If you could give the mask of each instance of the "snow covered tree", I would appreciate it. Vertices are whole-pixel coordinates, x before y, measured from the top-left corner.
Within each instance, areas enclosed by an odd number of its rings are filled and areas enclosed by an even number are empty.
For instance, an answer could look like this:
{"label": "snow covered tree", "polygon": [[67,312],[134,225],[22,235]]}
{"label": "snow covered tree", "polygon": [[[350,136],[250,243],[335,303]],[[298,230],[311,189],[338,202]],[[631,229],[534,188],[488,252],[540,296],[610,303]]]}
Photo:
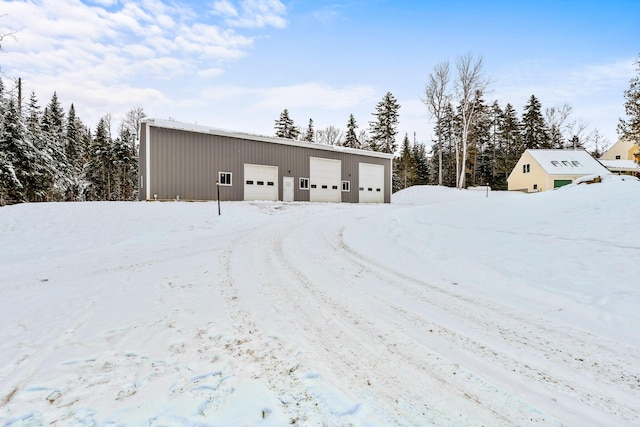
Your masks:
{"label": "snow covered tree", "polygon": [[17,106],[13,99],[9,100],[4,110],[0,135],[0,151],[2,155],[0,159],[0,175],[2,183],[1,191],[7,198],[19,201],[29,201],[35,197],[34,190],[40,174],[42,174],[44,165],[37,149],[29,139],[27,130],[18,111]]}
{"label": "snow covered tree", "polygon": [[287,109],[284,109],[280,115],[279,119],[275,120],[275,128],[277,137],[292,139],[296,139],[300,135],[300,131],[295,125],[293,120],[289,117],[289,113]]}
{"label": "snow covered tree", "polygon": [[134,138],[126,124],[123,122],[120,127],[120,135],[110,144],[109,157],[109,161],[111,168],[112,183],[111,186],[110,200],[133,200],[137,194],[137,184],[138,166],[136,148],[130,141]]}
{"label": "snow covered tree", "polygon": [[84,154],[84,149],[82,146],[82,141],[81,134],[83,125],[76,116],[74,105],[72,102],[67,117],[65,136],[65,143],[64,148],[67,160],[72,170],[82,166]]}
{"label": "snow covered tree", "polygon": [[399,111],[400,107],[395,97],[391,92],[387,92],[376,106],[376,112],[372,113],[377,120],[369,122],[370,128],[370,148],[374,150],[390,154],[395,153],[397,146],[396,140]]}
{"label": "snow covered tree", "polygon": [[87,169],[86,177],[88,181],[87,196],[87,200],[109,200],[111,188],[110,140],[108,136],[107,125],[105,119],[101,118],[97,126],[94,137],[89,147]]}
{"label": "snow covered tree", "polygon": [[[637,75],[630,79],[629,88],[624,91],[625,104],[624,104],[626,119],[620,119],[618,127],[618,132],[621,137],[626,138],[640,145],[640,53],[635,61]],[[640,158],[636,160],[640,163]]]}
{"label": "snow covered tree", "polygon": [[526,149],[530,149],[551,148],[551,144],[549,143],[548,130],[545,124],[544,118],[542,114],[542,107],[540,101],[532,94],[524,108],[524,113],[522,117],[522,131],[524,147]]}
{"label": "snow covered tree", "polygon": [[66,141],[64,133],[64,127],[65,121],[64,112],[59,102],[56,91],[52,96],[51,100],[44,110],[42,120],[42,148],[46,156],[50,158],[53,182],[51,188],[48,193],[48,200],[64,200],[65,195],[70,184],[70,166],[66,157],[65,149]]}
{"label": "snow covered tree", "polygon": [[309,142],[314,142],[315,140],[315,134],[313,121],[310,117],[307,129],[304,137],[303,140]]}
{"label": "snow covered tree", "polygon": [[349,119],[347,123],[347,129],[343,144],[343,146],[351,148],[361,148],[356,134],[356,130],[358,126],[354,117],[351,113]]}

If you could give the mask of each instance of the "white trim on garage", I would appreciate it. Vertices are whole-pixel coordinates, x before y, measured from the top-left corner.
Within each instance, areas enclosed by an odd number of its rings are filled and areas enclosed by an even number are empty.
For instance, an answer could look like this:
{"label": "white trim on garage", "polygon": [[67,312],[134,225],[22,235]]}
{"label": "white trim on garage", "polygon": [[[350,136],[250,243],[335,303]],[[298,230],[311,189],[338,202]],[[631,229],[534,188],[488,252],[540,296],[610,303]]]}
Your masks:
{"label": "white trim on garage", "polygon": [[315,202],[341,202],[342,197],[341,192],[341,161],[339,160],[314,157],[310,157],[310,201]]}
{"label": "white trim on garage", "polygon": [[244,200],[257,200],[278,201],[278,166],[262,165],[244,164]]}
{"label": "white trim on garage", "polygon": [[359,165],[359,172],[358,176],[359,180],[359,203],[383,203],[385,190],[384,167],[383,165],[364,163],[360,162]]}

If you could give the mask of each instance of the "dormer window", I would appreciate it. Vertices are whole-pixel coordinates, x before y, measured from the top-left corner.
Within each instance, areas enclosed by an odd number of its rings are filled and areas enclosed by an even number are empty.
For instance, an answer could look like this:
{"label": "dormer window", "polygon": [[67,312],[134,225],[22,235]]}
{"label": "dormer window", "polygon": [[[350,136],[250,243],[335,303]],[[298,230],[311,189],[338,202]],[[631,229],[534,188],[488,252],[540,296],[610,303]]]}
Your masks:
{"label": "dormer window", "polygon": [[559,162],[557,161],[551,161],[551,164],[556,167],[560,167],[561,166]]}
{"label": "dormer window", "polygon": [[562,161],[562,164],[568,167],[571,167],[571,164],[567,161]]}
{"label": "dormer window", "polygon": [[577,167],[581,167],[582,165],[581,166],[580,162],[576,161],[572,161],[573,166]]}

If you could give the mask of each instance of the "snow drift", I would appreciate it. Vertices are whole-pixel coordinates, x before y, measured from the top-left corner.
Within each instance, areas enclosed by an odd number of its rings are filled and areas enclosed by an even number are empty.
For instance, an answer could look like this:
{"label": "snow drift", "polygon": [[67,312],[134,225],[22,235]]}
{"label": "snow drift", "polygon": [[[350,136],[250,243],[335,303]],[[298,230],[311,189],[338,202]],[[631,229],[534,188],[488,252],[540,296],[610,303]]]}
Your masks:
{"label": "snow drift", "polygon": [[0,321],[0,425],[208,425],[212,426],[351,425],[632,425],[640,423],[640,289],[635,268],[640,250],[634,213],[640,209],[640,182],[612,176],[594,185],[581,184],[534,195],[416,187],[395,194],[391,205],[363,205],[251,202],[223,203],[220,217],[215,203],[82,203],[17,205],[0,209]]}

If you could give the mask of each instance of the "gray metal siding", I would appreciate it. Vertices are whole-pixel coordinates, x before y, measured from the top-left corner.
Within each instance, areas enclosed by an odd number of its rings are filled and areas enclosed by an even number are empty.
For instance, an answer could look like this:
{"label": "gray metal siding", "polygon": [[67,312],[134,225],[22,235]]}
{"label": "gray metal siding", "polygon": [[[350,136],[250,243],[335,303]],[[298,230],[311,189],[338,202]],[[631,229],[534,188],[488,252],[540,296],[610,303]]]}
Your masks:
{"label": "gray metal siding", "polygon": [[[294,176],[294,197],[295,201],[309,201],[309,191],[299,189],[299,177],[309,178],[310,157],[317,157],[342,160],[342,180],[350,180],[350,192],[342,192],[342,202],[358,202],[358,164],[361,162],[384,165],[386,182],[390,182],[391,160],[387,159],[356,154],[328,151],[311,147],[298,147],[240,138],[158,127],[151,124],[148,128],[150,132],[150,182],[143,185],[151,185],[150,198],[157,194],[158,199],[174,199],[178,196],[184,200],[216,200],[216,192],[215,183],[218,179],[218,171],[232,172],[232,186],[220,186],[220,200],[243,200],[244,184],[244,163],[278,166],[278,199],[282,200],[282,176]],[[147,127],[143,124],[140,147],[140,173],[144,178],[146,171],[146,153],[143,148]],[[384,199],[388,204],[391,194],[390,185],[386,183]],[[146,191],[140,191],[140,200],[146,199]]]}
{"label": "gray metal siding", "polygon": [[147,192],[146,191],[148,183],[146,181],[146,146],[145,142],[146,134],[146,125],[142,123],[140,131],[140,135],[138,151],[139,157],[138,155],[139,162],[138,163],[139,178],[138,183],[139,187],[138,198],[140,200],[145,200]]}

